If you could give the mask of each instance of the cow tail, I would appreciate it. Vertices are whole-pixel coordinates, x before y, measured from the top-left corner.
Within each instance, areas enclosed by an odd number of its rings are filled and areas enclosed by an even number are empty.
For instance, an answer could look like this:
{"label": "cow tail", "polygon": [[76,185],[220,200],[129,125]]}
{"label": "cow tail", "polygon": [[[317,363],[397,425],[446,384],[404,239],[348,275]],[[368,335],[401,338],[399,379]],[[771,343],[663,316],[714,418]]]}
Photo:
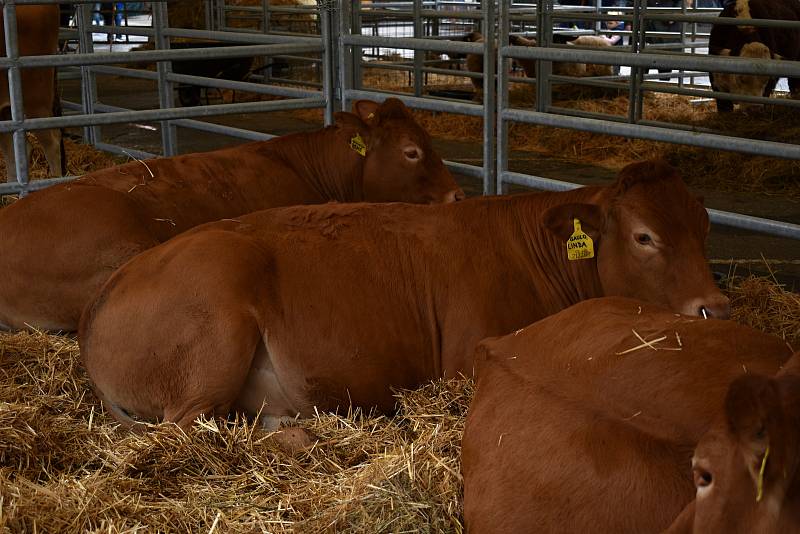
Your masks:
{"label": "cow tail", "polygon": [[[53,82],[54,90],[53,92],[52,117],[58,117],[62,116],[63,111],[61,103],[61,96],[59,86],[57,69],[54,68],[53,76],[54,80]],[[67,162],[64,139],[64,128],[59,128],[59,154],[62,173],[63,175],[67,175]]]}

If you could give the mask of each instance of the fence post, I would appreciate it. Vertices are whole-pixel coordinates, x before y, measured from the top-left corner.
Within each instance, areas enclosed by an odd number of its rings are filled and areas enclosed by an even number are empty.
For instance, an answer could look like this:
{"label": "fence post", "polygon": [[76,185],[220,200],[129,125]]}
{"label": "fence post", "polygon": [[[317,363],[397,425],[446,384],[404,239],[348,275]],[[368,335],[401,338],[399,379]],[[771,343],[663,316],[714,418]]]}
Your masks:
{"label": "fence post", "polygon": [[322,58],[323,62],[322,67],[322,85],[323,97],[326,103],[324,113],[324,124],[329,125],[333,123],[334,105],[336,101],[336,96],[334,93],[334,86],[335,70],[334,63],[337,57],[336,50],[336,43],[332,36],[334,34],[332,24],[333,19],[332,12],[336,8],[331,2],[324,0],[318,0],[317,4],[319,12],[320,31],[323,47]]}
{"label": "fence post", "polygon": [[508,77],[510,62],[498,51],[508,43],[510,28],[510,19],[509,14],[510,2],[501,1],[499,2],[498,25],[498,48],[497,71],[497,106],[496,119],[497,125],[495,190],[495,194],[503,194],[503,177],[508,167],[508,126],[502,115],[509,103],[508,86]]}
{"label": "fence post", "polygon": [[[80,50],[84,53],[94,53],[92,25],[92,4],[82,4],[77,7],[76,16]],[[97,101],[97,92],[96,77],[91,66],[80,66],[81,82],[82,113],[87,114],[94,114]],[[83,130],[84,143],[95,145],[101,140],[101,129],[96,126],[85,126]]]}
{"label": "fence post", "polygon": [[494,0],[482,0],[483,18],[483,25],[486,30],[484,42],[483,69],[483,92],[484,96],[483,109],[483,167],[484,171],[483,190],[484,195],[491,195],[496,194],[495,172],[495,97],[496,93],[495,74],[495,57],[496,53],[494,23]]}
{"label": "fence post", "polygon": [[[159,103],[161,109],[175,108],[173,83],[167,80],[167,76],[172,72],[171,60],[157,62]],[[152,2],[153,18],[153,25],[155,36],[155,46],[157,50],[166,50],[170,48],[169,38],[165,36],[163,32],[168,26],[167,4],[163,1]],[[171,121],[161,121],[162,135],[162,153],[164,157],[170,157],[177,154],[177,129]]]}
{"label": "fence post", "polygon": [[[413,50],[414,95],[421,98],[423,84],[422,69],[427,51],[417,50]],[[413,37],[419,39],[424,37],[423,30],[421,13],[422,7],[422,0],[413,0]]]}
{"label": "fence post", "polygon": [[[13,63],[7,71],[11,112],[11,119],[15,123],[19,123],[24,120],[24,110],[21,73],[20,68],[16,63],[19,59],[18,36],[15,0],[6,0],[3,7],[6,55]],[[12,134],[14,164],[13,171],[17,181],[21,188],[21,195],[26,194],[29,177],[27,141],[25,131],[17,124]],[[11,165],[7,165],[7,174],[11,169]]]}

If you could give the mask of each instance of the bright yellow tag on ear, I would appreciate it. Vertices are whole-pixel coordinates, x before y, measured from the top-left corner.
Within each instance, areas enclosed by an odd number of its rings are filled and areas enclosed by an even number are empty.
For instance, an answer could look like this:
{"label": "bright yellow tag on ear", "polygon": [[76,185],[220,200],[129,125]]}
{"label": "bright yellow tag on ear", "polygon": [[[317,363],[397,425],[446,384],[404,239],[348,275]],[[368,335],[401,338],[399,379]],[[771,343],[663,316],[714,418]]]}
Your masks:
{"label": "bright yellow tag on ear", "polygon": [[574,220],[574,231],[567,242],[567,254],[570,261],[593,258],[594,257],[593,240],[587,234],[582,231],[580,220],[576,218]]}
{"label": "bright yellow tag on ear", "polygon": [[360,134],[356,134],[355,136],[351,138],[350,143],[351,148],[362,156],[366,156],[366,145]]}
{"label": "bright yellow tag on ear", "polygon": [[367,117],[367,119],[372,119],[374,117],[374,113],[370,113]]}

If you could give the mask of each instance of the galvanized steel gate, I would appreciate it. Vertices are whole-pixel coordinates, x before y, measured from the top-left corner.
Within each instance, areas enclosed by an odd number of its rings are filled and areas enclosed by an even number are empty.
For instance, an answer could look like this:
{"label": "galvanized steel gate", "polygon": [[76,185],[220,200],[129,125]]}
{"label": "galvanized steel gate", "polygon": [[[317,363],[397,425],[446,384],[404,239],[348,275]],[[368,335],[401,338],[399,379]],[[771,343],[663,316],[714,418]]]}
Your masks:
{"label": "galvanized steel gate", "polygon": [[[453,171],[483,180],[485,195],[501,191],[507,183],[551,190],[571,189],[579,185],[509,171],[507,133],[512,121],[800,160],[800,145],[747,139],[642,119],[642,104],[644,92],[653,91],[705,98],[729,97],[693,83],[709,71],[800,77],[800,62],[717,57],[694,53],[708,40],[702,26],[714,23],[800,28],[800,22],[717,19],[715,8],[648,9],[645,0],[630,0],[631,6],[593,6],[574,9],[555,5],[553,0],[530,3],[483,0],[409,0],[393,2],[319,2],[316,35],[299,35],[270,25],[275,13],[309,13],[305,7],[272,6],[265,0],[258,6],[228,6],[224,0],[206,0],[206,31],[169,27],[165,2],[154,2],[151,28],[120,27],[99,28],[90,26],[90,6],[86,0],[68,0],[80,6],[77,13],[80,54],[18,58],[14,5],[33,3],[57,3],[53,0],[8,0],[3,3],[8,57],[0,59],[0,68],[8,68],[13,120],[0,122],[0,132],[13,132],[19,183],[0,185],[0,193],[31,191],[68,178],[27,182],[25,131],[57,127],[83,126],[85,140],[113,153],[125,150],[98,139],[96,125],[161,120],[162,154],[168,156],[177,153],[176,125],[254,140],[270,138],[266,134],[194,120],[203,116],[323,107],[329,124],[335,107],[345,109],[357,98],[383,99],[394,95],[413,108],[481,117],[483,121],[483,166],[446,162]],[[319,66],[321,80],[299,82],[264,73],[254,81],[242,82],[172,73],[171,61],[189,58],[229,58],[253,56],[287,57]],[[26,66],[51,66],[80,68],[82,103],[63,103],[78,114],[44,119],[24,119],[19,69]],[[483,71],[496,76],[457,71],[457,75],[483,79],[483,103],[468,102],[425,95],[424,78],[432,74],[456,74],[425,58],[428,52],[453,55],[477,54],[483,57]],[[630,98],[626,117],[565,109],[551,105],[551,87],[559,82],[628,90]],[[157,80],[160,109],[133,111],[98,103],[94,77],[101,73]],[[174,85],[179,83],[248,91],[286,98],[280,100],[175,108]],[[512,108],[508,91],[510,61],[515,58],[536,60],[538,80],[515,78],[517,82],[536,83],[535,110]],[[629,44],[612,49],[585,49],[553,44],[553,34],[599,34],[603,21],[621,20],[630,26],[624,30],[602,29],[602,34],[625,36]],[[92,31],[147,36],[155,40],[155,51],[93,54]],[[800,239],[800,225],[711,210],[713,222]],[[362,74],[366,68],[408,72],[414,87],[409,92],[395,93],[364,88]],[[629,73],[590,78],[575,78],[552,75],[552,61],[569,61],[630,67]],[[170,38],[187,37],[230,42],[246,46],[170,50]],[[480,43],[457,41],[441,29],[446,25],[467,28],[468,24],[498,38]],[[364,61],[381,49],[412,50],[410,59],[389,64]],[[231,28],[229,22],[231,11],[264,21],[254,29]],[[506,45],[509,33],[534,35],[541,46],[531,48]],[[656,20],[683,22],[679,32],[652,32],[646,22]],[[660,67],[676,69],[674,84],[659,83],[646,71]],[[798,107],[798,100],[738,96],[735,100]],[[392,36],[380,35],[384,17],[407,22],[404,31],[395,30]],[[157,72],[111,66],[139,61],[158,62]],[[553,29],[559,20],[585,21],[585,29]],[[651,36],[671,37],[674,43],[651,44]],[[151,154],[127,152],[139,158]]]}

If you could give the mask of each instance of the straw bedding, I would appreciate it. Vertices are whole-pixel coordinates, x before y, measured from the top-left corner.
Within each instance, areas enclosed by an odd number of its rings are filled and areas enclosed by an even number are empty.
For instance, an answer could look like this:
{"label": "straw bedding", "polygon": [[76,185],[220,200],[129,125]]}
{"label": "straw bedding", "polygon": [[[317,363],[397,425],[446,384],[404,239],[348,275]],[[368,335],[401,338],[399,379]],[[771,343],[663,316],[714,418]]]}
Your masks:
{"label": "straw bedding", "polygon": [[[461,532],[460,438],[472,389],[470,380],[439,381],[418,390],[398,394],[398,413],[392,417],[357,412],[341,416],[326,414],[300,424],[320,439],[310,451],[284,452],[266,433],[243,422],[200,421],[187,435],[167,424],[139,437],[117,428],[96,400],[79,365],[77,344],[70,338],[33,333],[0,334],[0,529],[7,531],[75,532],[80,530],[110,532],[158,531],[273,532]],[[736,319],[781,336],[800,347],[800,295],[784,290],[769,279],[749,277],[729,286]]]}

